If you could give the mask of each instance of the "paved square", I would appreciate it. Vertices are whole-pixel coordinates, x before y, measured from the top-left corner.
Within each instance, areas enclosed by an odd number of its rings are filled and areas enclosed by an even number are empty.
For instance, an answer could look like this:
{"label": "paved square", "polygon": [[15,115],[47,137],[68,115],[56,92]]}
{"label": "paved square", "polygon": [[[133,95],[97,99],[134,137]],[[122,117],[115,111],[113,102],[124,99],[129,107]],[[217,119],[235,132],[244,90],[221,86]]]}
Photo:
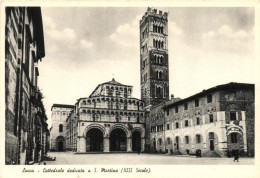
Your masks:
{"label": "paved square", "polygon": [[239,162],[233,162],[233,158],[217,158],[207,157],[197,158],[193,156],[182,155],[176,156],[164,154],[150,154],[142,153],[139,155],[136,153],[117,153],[85,154],[76,154],[73,152],[51,152],[47,155],[54,157],[56,157],[56,161],[46,161],[47,165],[89,165],[108,164],[108,165],[112,164],[117,165],[128,164],[137,165],[135,164],[160,165],[255,165],[255,159],[251,158],[243,157],[239,159]]}

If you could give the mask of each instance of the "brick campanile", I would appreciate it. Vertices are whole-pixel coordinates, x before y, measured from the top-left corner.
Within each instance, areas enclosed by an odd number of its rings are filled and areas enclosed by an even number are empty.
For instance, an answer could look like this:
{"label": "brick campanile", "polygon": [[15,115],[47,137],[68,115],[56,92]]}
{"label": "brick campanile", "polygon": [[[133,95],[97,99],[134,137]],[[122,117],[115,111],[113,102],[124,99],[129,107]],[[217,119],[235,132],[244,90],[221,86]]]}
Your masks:
{"label": "brick campanile", "polygon": [[140,21],[140,57],[141,91],[141,99],[145,102],[145,106],[156,105],[160,103],[169,99],[169,81],[168,58],[168,13],[160,11],[158,13],[156,9],[148,8]]}

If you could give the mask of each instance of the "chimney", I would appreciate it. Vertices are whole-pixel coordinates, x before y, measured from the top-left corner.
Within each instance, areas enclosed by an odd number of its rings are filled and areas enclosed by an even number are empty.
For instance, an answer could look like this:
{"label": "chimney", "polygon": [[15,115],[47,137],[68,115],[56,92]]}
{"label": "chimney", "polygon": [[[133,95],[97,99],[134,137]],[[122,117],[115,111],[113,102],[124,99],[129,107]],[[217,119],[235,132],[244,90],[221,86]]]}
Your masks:
{"label": "chimney", "polygon": [[174,94],[171,94],[171,100],[175,99],[174,98]]}

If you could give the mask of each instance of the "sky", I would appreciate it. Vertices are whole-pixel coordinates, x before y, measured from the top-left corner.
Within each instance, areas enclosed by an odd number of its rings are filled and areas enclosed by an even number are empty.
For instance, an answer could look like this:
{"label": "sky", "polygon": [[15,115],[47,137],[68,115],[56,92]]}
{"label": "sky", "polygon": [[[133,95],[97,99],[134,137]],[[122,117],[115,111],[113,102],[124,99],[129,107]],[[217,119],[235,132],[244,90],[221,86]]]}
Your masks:
{"label": "sky", "polygon": [[[42,7],[42,13],[46,54],[39,66],[39,86],[44,96],[44,103],[49,121],[51,127],[51,105],[56,104],[69,104],[74,105],[78,98],[89,96],[98,84],[109,81],[113,78],[120,83],[133,86],[133,97],[140,98],[140,66],[139,31],[139,21],[148,8],[145,7],[54,7]],[[255,67],[256,62],[254,54],[254,31],[255,27],[254,20],[254,8],[246,7],[224,7],[220,8],[212,7],[161,7],[156,9],[169,13],[168,20],[168,33],[169,73],[170,93],[176,97],[185,98],[206,89],[222,84],[232,82],[255,83]]]}

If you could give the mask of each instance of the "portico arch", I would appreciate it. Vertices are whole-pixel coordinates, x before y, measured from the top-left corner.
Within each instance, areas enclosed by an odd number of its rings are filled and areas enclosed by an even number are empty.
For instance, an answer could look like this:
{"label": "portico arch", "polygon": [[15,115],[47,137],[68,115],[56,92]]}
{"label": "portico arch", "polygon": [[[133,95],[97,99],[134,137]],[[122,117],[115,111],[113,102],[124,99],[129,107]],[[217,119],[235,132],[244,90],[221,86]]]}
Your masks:
{"label": "portico arch", "polygon": [[112,130],[111,130],[109,138],[110,144],[110,151],[126,151],[127,147],[127,139],[126,135],[127,135],[125,131],[121,128],[116,128]]}
{"label": "portico arch", "polygon": [[103,135],[104,135],[100,129],[98,128],[92,128],[90,129],[89,129],[86,135],[86,151],[103,151],[104,144],[103,143],[103,138],[104,140]]}

